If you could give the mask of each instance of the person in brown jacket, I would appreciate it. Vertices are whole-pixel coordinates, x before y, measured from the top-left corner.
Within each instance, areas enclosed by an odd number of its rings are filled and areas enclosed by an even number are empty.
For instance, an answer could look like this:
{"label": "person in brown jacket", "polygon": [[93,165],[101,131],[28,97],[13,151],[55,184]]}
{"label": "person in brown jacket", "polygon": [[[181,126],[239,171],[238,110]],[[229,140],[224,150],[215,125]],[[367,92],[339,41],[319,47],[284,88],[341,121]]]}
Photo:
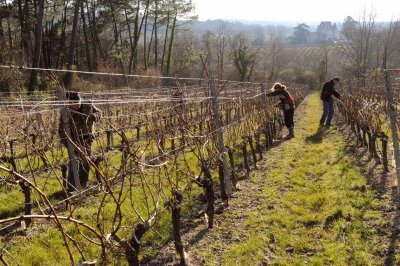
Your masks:
{"label": "person in brown jacket", "polygon": [[[66,93],[66,100],[70,102],[68,109],[68,124],[70,128],[71,136],[71,141],[73,141],[75,145],[79,147],[84,154],[90,157],[91,155],[91,148],[94,138],[94,124],[100,120],[102,115],[100,110],[96,106],[89,102],[82,103],[81,97],[79,92],[70,91]],[[90,166],[85,160],[81,158],[81,154],[75,151],[74,157],[78,159],[78,173],[80,182],[82,187],[86,187],[88,180],[90,170]],[[71,192],[76,190],[71,161],[70,161],[68,172],[68,191]],[[65,131],[64,124],[60,116],[59,131],[59,135],[62,143],[66,148],[68,144],[68,139]]]}
{"label": "person in brown jacket", "polygon": [[279,83],[275,83],[273,87],[270,92],[265,95],[268,96],[278,96],[280,100],[279,107],[281,108],[284,115],[284,120],[285,124],[288,129],[289,133],[285,137],[286,139],[290,139],[294,137],[294,120],[295,104],[295,100],[293,96],[287,91],[286,86],[283,85]]}

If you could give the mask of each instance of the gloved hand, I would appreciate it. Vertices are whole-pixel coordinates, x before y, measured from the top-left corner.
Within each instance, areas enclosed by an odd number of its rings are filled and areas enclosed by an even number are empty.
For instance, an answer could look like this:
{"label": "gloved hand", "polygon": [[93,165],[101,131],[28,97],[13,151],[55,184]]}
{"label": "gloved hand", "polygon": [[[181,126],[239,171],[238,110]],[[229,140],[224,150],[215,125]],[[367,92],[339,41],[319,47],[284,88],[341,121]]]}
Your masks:
{"label": "gloved hand", "polygon": [[89,120],[97,122],[100,118],[100,115],[95,113],[93,113],[89,115],[88,118]]}

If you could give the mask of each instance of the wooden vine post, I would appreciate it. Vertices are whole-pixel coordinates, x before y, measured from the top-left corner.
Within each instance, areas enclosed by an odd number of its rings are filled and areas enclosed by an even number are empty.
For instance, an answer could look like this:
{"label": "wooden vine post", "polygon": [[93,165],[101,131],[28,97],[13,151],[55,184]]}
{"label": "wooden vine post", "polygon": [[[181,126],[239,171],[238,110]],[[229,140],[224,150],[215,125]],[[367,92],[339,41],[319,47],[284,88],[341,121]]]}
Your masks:
{"label": "wooden vine post", "polygon": [[230,177],[228,172],[227,161],[225,152],[225,148],[222,129],[222,125],[221,118],[218,107],[218,94],[214,80],[211,76],[210,79],[210,85],[212,101],[213,113],[214,118],[215,122],[217,136],[219,156],[222,163],[223,168],[224,182],[225,191],[228,198],[232,195],[232,185]]}
{"label": "wooden vine post", "polygon": [[[67,146],[70,163],[71,168],[72,166],[73,177],[74,175],[75,186],[76,190],[81,191],[81,187],[80,180],[78,174],[78,162],[76,157],[75,156],[74,148],[71,142],[67,140]],[[70,127],[68,121],[68,116],[67,105],[63,105],[61,109],[61,121],[62,121],[66,136],[70,139],[71,139],[71,132]],[[57,97],[59,101],[64,102],[65,102],[64,92],[60,87],[57,91]]]}
{"label": "wooden vine post", "polygon": [[264,126],[266,131],[268,124],[268,115],[267,102],[267,98],[266,94],[265,85],[263,84],[261,84],[262,101],[263,102],[262,105],[264,107],[265,117],[265,124]]}
{"label": "wooden vine post", "polygon": [[394,157],[395,161],[397,181],[395,184],[398,188],[398,192],[400,192],[400,190],[398,184],[400,184],[400,162],[399,141],[397,131],[397,112],[395,108],[393,88],[392,87],[390,77],[388,70],[384,69],[384,76],[386,85],[388,102],[388,109],[390,121],[392,136],[394,152]]}
{"label": "wooden vine post", "polygon": [[262,101],[262,105],[264,110],[265,116],[265,123],[264,128],[266,139],[266,144],[269,143],[266,146],[267,150],[272,144],[272,138],[271,133],[272,135],[272,130],[269,130],[269,126],[271,121],[270,118],[270,116],[268,112],[268,108],[267,93],[265,86],[265,84],[261,84]]}

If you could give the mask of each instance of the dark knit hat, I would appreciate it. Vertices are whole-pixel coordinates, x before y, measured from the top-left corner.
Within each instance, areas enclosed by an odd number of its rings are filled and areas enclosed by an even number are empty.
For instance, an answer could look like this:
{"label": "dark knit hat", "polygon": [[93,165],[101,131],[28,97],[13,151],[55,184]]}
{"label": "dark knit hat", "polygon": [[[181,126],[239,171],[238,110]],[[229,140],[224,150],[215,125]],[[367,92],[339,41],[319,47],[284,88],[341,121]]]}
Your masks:
{"label": "dark knit hat", "polygon": [[81,101],[81,97],[79,92],[78,92],[71,91],[66,93],[66,99],[73,102],[79,103]]}
{"label": "dark knit hat", "polygon": [[283,85],[279,83],[275,83],[273,87],[273,90],[282,90],[286,89],[286,86]]}

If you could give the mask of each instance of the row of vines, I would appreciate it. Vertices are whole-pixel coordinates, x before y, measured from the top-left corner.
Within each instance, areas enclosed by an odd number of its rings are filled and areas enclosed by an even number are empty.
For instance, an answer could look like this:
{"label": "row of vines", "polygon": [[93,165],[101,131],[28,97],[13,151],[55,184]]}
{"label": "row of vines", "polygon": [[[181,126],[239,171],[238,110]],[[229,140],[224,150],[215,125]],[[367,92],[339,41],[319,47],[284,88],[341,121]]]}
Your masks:
{"label": "row of vines", "polygon": [[[87,154],[76,144],[81,159],[91,166],[89,185],[76,193],[68,193],[66,189],[68,161],[68,152],[59,141],[58,130],[60,111],[67,103],[58,100],[55,93],[49,92],[34,96],[17,95],[0,97],[0,261],[6,265],[53,265],[69,263],[74,266],[80,263],[106,265],[110,263],[136,265],[147,256],[156,254],[157,246],[172,240],[182,264],[186,264],[188,257],[181,236],[182,228],[189,228],[190,221],[195,217],[203,217],[208,228],[213,228],[216,209],[227,207],[231,193],[228,188],[232,186],[234,192],[237,181],[248,178],[251,169],[257,169],[257,163],[273,145],[283,127],[282,114],[276,106],[277,99],[266,97],[265,93],[273,84],[242,83],[204,79],[195,82],[173,81],[174,85],[135,89],[130,88],[82,93],[84,101],[90,101],[102,110],[102,118],[96,127],[92,154]],[[308,86],[288,83],[288,88],[294,95],[298,105],[308,93]],[[218,133],[222,133],[224,149],[222,153]],[[213,88],[218,95],[212,94]]]}
{"label": "row of vines", "polygon": [[341,91],[343,98],[337,103],[337,108],[356,137],[356,145],[359,147],[364,147],[368,149],[369,155],[382,165],[385,171],[390,171],[392,163],[391,160],[393,151],[396,147],[393,137],[393,133],[389,120],[394,117],[397,129],[399,128],[400,122],[397,116],[400,106],[400,88],[398,72],[389,73],[390,71],[382,75],[371,75],[360,80],[348,80],[344,82]]}

